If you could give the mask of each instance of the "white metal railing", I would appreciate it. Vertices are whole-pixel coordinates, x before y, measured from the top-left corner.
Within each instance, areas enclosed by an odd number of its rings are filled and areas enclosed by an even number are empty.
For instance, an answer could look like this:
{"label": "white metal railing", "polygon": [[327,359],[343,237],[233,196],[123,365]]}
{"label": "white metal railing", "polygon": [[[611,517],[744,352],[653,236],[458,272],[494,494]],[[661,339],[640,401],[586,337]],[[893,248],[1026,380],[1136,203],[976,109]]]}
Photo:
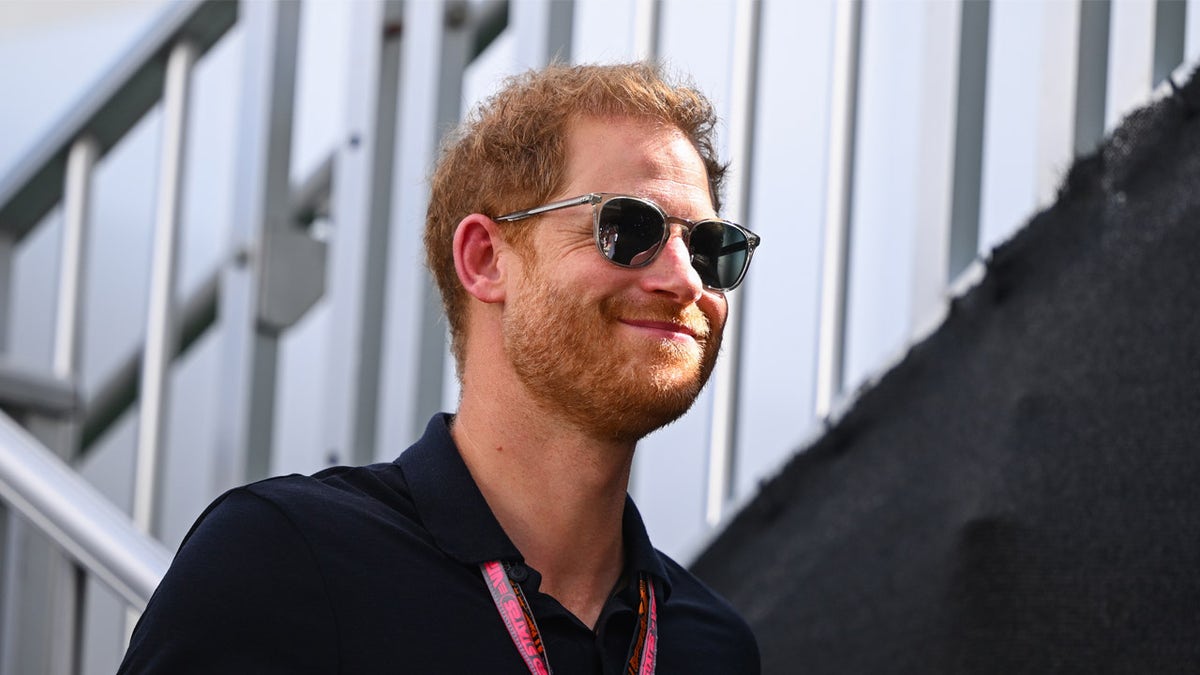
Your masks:
{"label": "white metal railing", "polygon": [[172,553],[134,527],[128,516],[94,488],[73,469],[47,449],[7,415],[0,413],[0,499],[12,506],[20,515],[43,531],[59,546],[132,606],[140,608],[144,606],[170,563]]}
{"label": "white metal railing", "polygon": [[[167,90],[168,123],[159,204],[169,249],[177,215],[187,89],[191,63],[233,27],[238,9],[234,3],[199,0],[169,4],[150,28],[0,183],[0,236],[6,240],[4,268],[9,269],[12,247],[36,227],[55,203],[62,202],[63,217],[51,368],[42,383],[71,393],[67,405],[46,413],[16,387],[6,401],[29,428],[23,428],[9,415],[0,413],[0,499],[8,506],[5,536],[0,672],[79,672],[83,665],[85,573],[101,581],[132,608],[143,608],[170,562],[170,553],[148,533],[151,525],[144,488],[134,499],[137,524],[87,482],[70,464],[78,458],[84,417],[78,385],[81,371],[83,306],[94,172],[99,161],[163,96],[164,79]],[[174,284],[156,283],[158,306],[148,330],[148,348],[140,359],[143,381],[142,425],[154,429],[161,419],[159,400],[166,366],[178,351],[174,339],[179,321],[172,310]],[[156,276],[173,279],[173,254],[165,267],[156,265]],[[29,524],[42,533],[49,542],[23,533]],[[7,383],[15,379],[8,366],[0,375]],[[65,565],[53,546],[75,561]],[[29,579],[30,565],[46,566]],[[154,460],[157,447],[141,454]]]}
{"label": "white metal railing", "polygon": [[[333,205],[342,207],[342,241],[362,243],[340,267],[357,272],[363,258],[375,260],[348,296],[345,288],[335,298],[343,307],[357,306],[364,296],[381,304],[391,171],[391,140],[397,133],[396,90],[402,1],[379,2],[388,9],[360,28],[384,41],[382,73],[363,84],[377,107],[368,114],[373,152],[349,152],[341,163],[327,158],[300,186],[289,186],[291,125],[300,13],[298,4],[199,0],[168,5],[154,26],[12,173],[0,181],[0,240],[19,242],[59,200],[64,210],[53,365],[50,377],[11,368],[0,374],[0,399],[40,429],[41,439],[5,415],[0,420],[0,499],[134,608],[142,608],[167,566],[170,556],[157,541],[170,367],[184,349],[220,315],[232,395],[224,398],[215,463],[218,483],[227,485],[263,475],[268,470],[278,335],[301,317],[324,291],[325,244],[301,229]],[[145,341],[83,402],[78,391],[82,308],[93,173],[100,160],[160,98],[164,108]],[[220,269],[187,300],[177,300],[181,207],[191,81],[196,60],[236,22],[241,26],[245,53],[232,252]],[[53,572],[39,582],[74,587],[49,589],[50,601],[37,618],[14,613],[14,597],[6,598],[1,672],[77,672],[81,669],[83,572],[65,575]],[[445,3],[437,131],[458,119],[462,71],[503,26],[507,5],[495,2],[476,4],[456,0]],[[135,401],[139,403],[132,521],[71,468],[70,460],[106,431]],[[379,307],[367,307],[367,315],[348,322],[367,344],[380,341]],[[0,551],[9,561],[6,583],[13,589],[23,584],[15,559],[24,553],[10,545]],[[368,364],[349,373],[355,389],[377,376]],[[359,214],[372,234],[354,235],[354,213]],[[373,414],[377,404],[369,392],[361,407]],[[345,186],[335,193],[334,175],[344,173]],[[365,197],[353,188],[363,183],[369,188]],[[35,414],[54,414],[41,423]],[[381,58],[379,48],[365,60]]]}

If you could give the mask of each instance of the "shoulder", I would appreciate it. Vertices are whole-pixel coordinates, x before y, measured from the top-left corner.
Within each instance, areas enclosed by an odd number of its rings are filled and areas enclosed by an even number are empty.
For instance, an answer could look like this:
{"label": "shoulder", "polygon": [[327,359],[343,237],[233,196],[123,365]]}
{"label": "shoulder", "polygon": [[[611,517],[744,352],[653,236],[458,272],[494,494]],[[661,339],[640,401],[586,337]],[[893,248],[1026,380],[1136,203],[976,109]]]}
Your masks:
{"label": "shoulder", "polygon": [[333,469],[311,476],[296,475],[265,480],[230,490],[213,501],[192,526],[135,630],[122,672],[175,672],[182,663],[216,672],[253,671],[283,653],[289,656],[261,672],[336,672],[339,658],[341,596],[337,578],[383,527],[409,533],[419,532],[400,473],[381,466]]}
{"label": "shoulder", "polygon": [[401,473],[393,465],[372,465],[363,467],[335,467],[310,476],[292,475],[267,479],[229,490],[213,501],[197,519],[181,544],[176,561],[200,548],[210,554],[215,539],[225,551],[240,544],[245,548],[269,554],[279,546],[296,546],[309,537],[338,532],[372,514],[402,521],[416,517]]}
{"label": "shoulder", "polygon": [[147,606],[131,638],[120,673],[195,672],[229,672],[263,665],[263,672],[282,672],[266,663],[273,652],[290,654],[280,668],[295,667],[295,673],[336,670],[336,651],[314,640],[304,640],[302,649],[286,650],[290,635],[314,636],[328,633],[332,615],[324,585],[308,547],[286,512],[247,487],[231,490],[214,501],[192,527]]}
{"label": "shoulder", "polygon": [[408,512],[412,511],[408,487],[400,470],[395,464],[374,464],[360,467],[333,467],[309,476],[295,474],[262,480],[231,491],[226,495],[244,493],[253,496],[285,513],[332,510],[336,514],[349,511],[371,510]]}
{"label": "shoulder", "polygon": [[658,554],[664,565],[671,588],[670,596],[663,605],[660,617],[659,637],[660,659],[663,672],[722,673],[736,673],[755,674],[760,672],[760,657],[756,639],[748,624],[730,603],[681,565],[660,551]]}
{"label": "shoulder", "polygon": [[[229,490],[212,502],[197,519],[183,541],[168,575],[214,574],[218,568],[224,579],[210,579],[209,583],[226,583],[226,579],[243,578],[252,581],[265,569],[294,583],[328,574],[331,552],[358,548],[371,540],[398,534],[411,541],[425,536],[400,471],[392,465],[373,465],[364,467],[336,467],[311,476],[293,475],[268,479]],[[272,583],[267,588],[280,588],[282,584]]]}

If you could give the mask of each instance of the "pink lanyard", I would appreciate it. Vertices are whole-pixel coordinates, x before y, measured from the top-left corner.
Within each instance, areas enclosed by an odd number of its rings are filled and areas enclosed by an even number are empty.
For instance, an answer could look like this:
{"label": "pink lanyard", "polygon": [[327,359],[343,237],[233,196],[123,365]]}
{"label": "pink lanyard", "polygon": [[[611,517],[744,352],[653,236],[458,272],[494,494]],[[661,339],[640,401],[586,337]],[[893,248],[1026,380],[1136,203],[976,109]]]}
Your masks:
{"label": "pink lanyard", "polygon": [[[517,649],[530,671],[535,675],[550,675],[551,671],[538,627],[520,586],[511,583],[505,566],[499,560],[480,564],[483,576],[499,613]],[[642,574],[639,579],[639,599],[637,630],[630,652],[627,668],[627,675],[653,675],[655,670],[657,639],[657,609],[653,583],[648,575]]]}

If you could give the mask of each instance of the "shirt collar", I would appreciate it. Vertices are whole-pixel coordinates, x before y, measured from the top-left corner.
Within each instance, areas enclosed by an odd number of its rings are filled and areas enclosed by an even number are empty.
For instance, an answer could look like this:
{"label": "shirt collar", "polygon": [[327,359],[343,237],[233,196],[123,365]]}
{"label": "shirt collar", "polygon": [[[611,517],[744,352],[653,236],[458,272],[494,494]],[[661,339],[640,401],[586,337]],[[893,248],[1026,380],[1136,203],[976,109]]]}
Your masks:
{"label": "shirt collar", "polygon": [[[439,413],[430,420],[422,437],[395,460],[404,475],[417,512],[439,549],[462,563],[475,564],[496,560],[525,562],[523,557],[499,524],[462,459],[448,429],[453,415]],[[627,570],[635,574],[647,572],[656,577],[665,597],[669,595],[670,587],[664,564],[650,541],[641,516],[631,498],[627,496],[622,523]]]}
{"label": "shirt collar", "polygon": [[623,537],[626,550],[626,568],[635,575],[646,572],[655,577],[661,591],[664,600],[670,596],[671,586],[661,557],[652,545],[639,512],[631,497],[627,495],[623,517]]}
{"label": "shirt collar", "polygon": [[395,460],[402,470],[417,511],[425,527],[441,550],[463,563],[478,564],[494,560],[523,561],[523,557],[499,524],[464,463],[450,434],[449,425],[453,416],[440,412],[430,420],[422,437]]}

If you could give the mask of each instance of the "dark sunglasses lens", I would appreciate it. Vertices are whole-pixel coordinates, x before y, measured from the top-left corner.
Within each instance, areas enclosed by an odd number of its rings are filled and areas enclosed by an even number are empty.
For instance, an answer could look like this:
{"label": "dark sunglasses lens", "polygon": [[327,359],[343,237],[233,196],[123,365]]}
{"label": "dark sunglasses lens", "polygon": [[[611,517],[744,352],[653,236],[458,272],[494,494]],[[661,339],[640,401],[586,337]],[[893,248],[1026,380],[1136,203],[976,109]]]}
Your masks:
{"label": "dark sunglasses lens", "polygon": [[692,265],[697,271],[703,283],[711,288],[725,290],[736,284],[745,269],[749,255],[749,243],[745,234],[737,228],[718,221],[702,221],[696,225],[691,234]]}
{"label": "dark sunglasses lens", "polygon": [[597,235],[600,247],[606,257],[619,265],[636,267],[648,263],[658,251],[662,241],[665,222],[662,216],[650,206],[638,200],[626,198],[613,198],[603,204],[600,211]]}

